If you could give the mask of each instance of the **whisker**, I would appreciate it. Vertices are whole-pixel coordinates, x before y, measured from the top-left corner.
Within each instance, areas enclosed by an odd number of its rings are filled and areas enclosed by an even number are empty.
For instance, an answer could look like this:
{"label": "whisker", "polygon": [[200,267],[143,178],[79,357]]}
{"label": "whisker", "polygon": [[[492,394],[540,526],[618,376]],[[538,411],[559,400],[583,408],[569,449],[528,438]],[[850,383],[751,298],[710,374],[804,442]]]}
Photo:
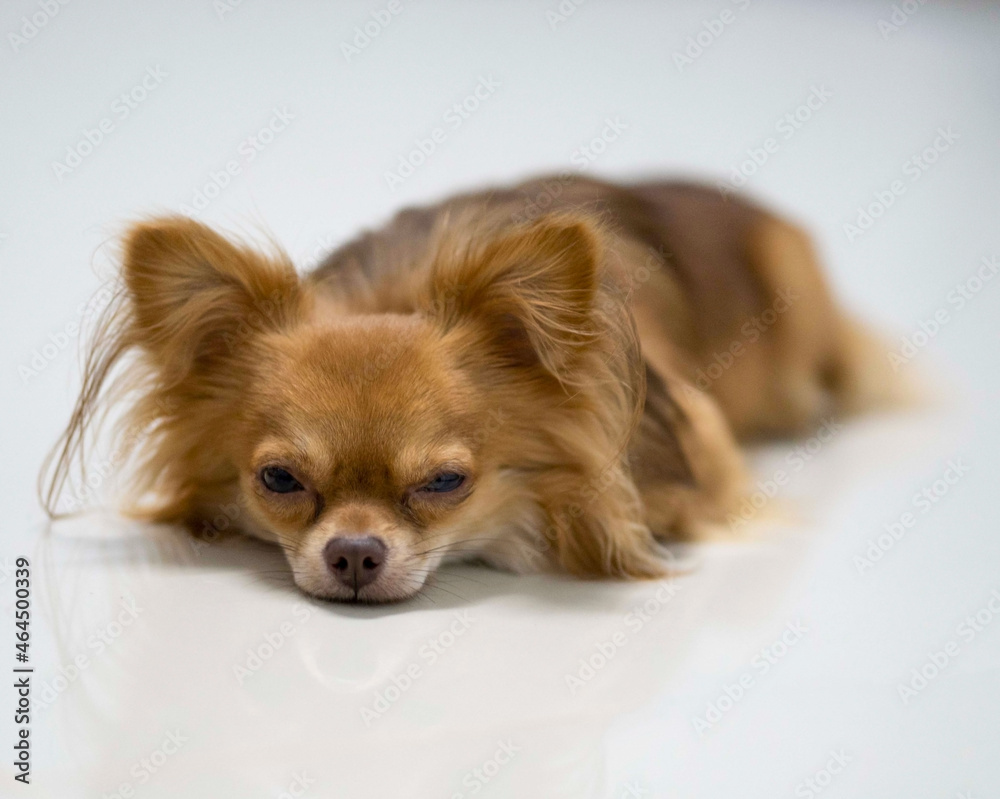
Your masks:
{"label": "whisker", "polygon": [[437,552],[443,549],[450,549],[453,551],[464,551],[458,548],[468,544],[473,544],[486,542],[503,543],[505,539],[498,537],[477,537],[479,538],[466,539],[449,544],[445,544],[418,552],[414,553],[413,557],[420,557]]}
{"label": "whisker", "polygon": [[467,598],[445,588],[435,583],[429,583],[424,585],[425,592],[431,589],[442,591],[455,597],[463,601],[464,602],[468,602]]}
{"label": "whisker", "polygon": [[[431,569],[420,570],[416,569],[410,569],[411,573],[419,574],[434,575],[436,581],[440,581],[442,578],[441,574],[435,570]],[[486,583],[466,575],[451,573],[449,572],[446,577],[462,579],[481,585],[486,585]]]}

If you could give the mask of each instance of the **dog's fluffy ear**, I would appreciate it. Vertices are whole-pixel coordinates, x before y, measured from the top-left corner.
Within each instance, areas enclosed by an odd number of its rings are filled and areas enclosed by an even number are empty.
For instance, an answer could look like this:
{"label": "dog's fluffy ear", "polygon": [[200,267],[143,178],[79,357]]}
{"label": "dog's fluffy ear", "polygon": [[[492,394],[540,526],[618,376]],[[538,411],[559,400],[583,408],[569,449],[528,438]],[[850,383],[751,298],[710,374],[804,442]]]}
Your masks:
{"label": "dog's fluffy ear", "polygon": [[473,319],[492,341],[495,357],[509,365],[540,364],[558,377],[563,377],[574,361],[574,356],[595,337],[592,312],[598,285],[598,272],[601,255],[600,242],[592,223],[573,216],[552,215],[488,241],[456,246],[444,240],[434,263],[422,304],[424,311],[450,328]]}
{"label": "dog's fluffy ear", "polygon": [[124,240],[123,275],[131,312],[133,338],[151,357],[167,383],[183,378],[201,361],[231,354],[248,333],[279,325],[298,297],[299,283],[292,264],[281,255],[272,259],[238,246],[198,222],[182,217],[168,217],[134,226]]}

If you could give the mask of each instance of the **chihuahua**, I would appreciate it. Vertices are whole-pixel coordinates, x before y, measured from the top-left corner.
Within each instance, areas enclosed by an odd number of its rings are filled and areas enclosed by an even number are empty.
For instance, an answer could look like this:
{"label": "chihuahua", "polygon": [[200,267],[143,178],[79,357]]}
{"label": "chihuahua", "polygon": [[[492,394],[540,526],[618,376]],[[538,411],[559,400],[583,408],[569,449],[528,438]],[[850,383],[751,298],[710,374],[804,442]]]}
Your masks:
{"label": "chihuahua", "polygon": [[240,532],[281,546],[298,587],[316,597],[359,602],[390,602],[415,595],[445,559],[472,558],[519,573],[556,570],[587,577],[654,578],[667,570],[661,541],[697,539],[723,524],[745,494],[739,439],[805,431],[827,415],[856,408],[878,393],[881,371],[867,335],[835,307],[806,234],[750,202],[696,185],[667,182],[620,185],[565,176],[452,198],[435,206],[402,211],[386,226],[347,243],[304,277],[281,251],[265,253],[234,242],[188,217],[162,217],[133,226],[123,240],[121,290],[100,321],[85,365],[83,386],[72,417],[43,474],[43,502],[50,515],[88,436],[111,405],[124,404],[119,446],[134,453],[130,512],[146,519],[197,528],[226,506]]}

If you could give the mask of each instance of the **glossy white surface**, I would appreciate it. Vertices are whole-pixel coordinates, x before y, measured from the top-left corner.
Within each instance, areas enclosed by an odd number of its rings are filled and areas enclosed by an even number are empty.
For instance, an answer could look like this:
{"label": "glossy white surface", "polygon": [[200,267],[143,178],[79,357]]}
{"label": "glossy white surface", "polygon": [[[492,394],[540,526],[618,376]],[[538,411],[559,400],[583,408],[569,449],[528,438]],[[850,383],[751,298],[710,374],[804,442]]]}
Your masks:
{"label": "glossy white surface", "polygon": [[[13,783],[14,690],[0,688],[0,796],[75,797],[447,797],[986,797],[1000,794],[1000,611],[1000,546],[997,505],[1000,280],[988,282],[960,309],[949,292],[998,255],[1000,22],[995,5],[916,3],[895,32],[890,3],[587,4],[552,26],[546,15],[560,6],[402,3],[389,25],[349,60],[340,45],[385,4],[352,7],[246,2],[221,17],[210,2],[67,5],[16,49],[10,38],[40,6],[19,0],[0,11],[4,176],[0,205],[3,407],[0,669],[14,665],[14,558],[33,560],[33,784]],[[611,176],[680,173],[725,180],[751,150],[768,156],[744,188],[803,220],[817,235],[839,295],[865,317],[910,339],[942,307],[949,318],[903,369],[923,376],[942,396],[934,406],[851,421],[805,457],[795,451],[810,442],[778,442],[754,454],[755,473],[766,484],[780,468],[790,475],[738,543],[699,546],[682,555],[693,570],[667,584],[596,584],[453,567],[420,600],[380,609],[311,604],[289,586],[280,554],[246,541],[198,547],[171,529],[149,529],[97,513],[43,532],[33,481],[43,454],[65,420],[77,382],[75,323],[110,272],[102,244],[137,215],[186,205],[232,159],[240,168],[201,217],[239,231],[267,227],[301,264],[403,205],[482,183],[568,168]],[[392,191],[384,174],[439,126],[445,133],[432,155]],[[843,226],[898,180],[904,189],[872,227],[850,241]],[[114,127],[61,181],[52,167],[106,116]],[[897,687],[947,647],[954,654],[927,686],[904,702]],[[909,511],[915,523],[868,569],[855,560]],[[964,472],[924,512],[913,496],[949,475],[949,461]],[[672,55],[709,28],[722,31],[689,63],[678,66]],[[485,79],[491,89],[468,119],[447,114]],[[125,114],[118,98],[148,77],[146,96]],[[781,120],[812,96],[815,109],[795,128]],[[609,140],[592,162],[577,149],[605,131]],[[941,152],[925,171],[911,160],[937,141]],[[274,140],[256,150],[247,140],[273,121]],[[602,650],[614,656],[589,673],[580,664]]]}

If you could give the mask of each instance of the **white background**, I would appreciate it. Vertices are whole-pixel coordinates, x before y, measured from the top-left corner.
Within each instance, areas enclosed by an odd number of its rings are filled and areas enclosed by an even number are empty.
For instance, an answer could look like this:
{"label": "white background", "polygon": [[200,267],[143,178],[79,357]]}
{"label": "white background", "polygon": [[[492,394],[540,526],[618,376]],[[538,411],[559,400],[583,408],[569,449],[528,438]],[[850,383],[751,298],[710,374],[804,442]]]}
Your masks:
{"label": "white background", "polygon": [[[209,0],[163,3],[70,2],[28,39],[23,16],[45,15],[38,3],[15,0],[0,11],[2,353],[3,404],[0,670],[14,666],[13,559],[32,558],[34,696],[32,786],[13,783],[13,689],[0,689],[0,796],[134,796],[497,797],[986,797],[1000,795],[1000,621],[987,607],[1000,585],[1000,539],[997,520],[998,279],[958,309],[949,294],[1000,251],[1000,15],[995,4],[912,3],[896,30],[891,2],[585,3],[562,20],[547,16],[558,4],[407,2],[360,52],[346,58],[342,45],[387,4],[269,3],[251,0],[223,15]],[[657,584],[594,584],[453,568],[421,600],[379,609],[308,604],[281,579],[282,556],[249,544],[195,549],[173,530],[149,530],[100,514],[45,531],[33,487],[42,456],[65,422],[78,385],[78,339],[64,333],[113,272],[113,239],[131,219],[187,205],[231,159],[240,170],[200,217],[237,233],[270,232],[301,265],[400,207],[475,186],[570,168],[610,177],[685,175],[723,182],[772,136],[778,145],[741,189],[802,221],[815,233],[839,297],[887,333],[895,350],[941,308],[949,319],[902,368],[937,396],[930,406],[852,420],[799,469],[736,543],[695,548],[695,571],[674,581],[672,598]],[[385,176],[438,126],[447,133],[433,153],[392,191]],[[898,687],[952,641],[959,654],[905,704]],[[855,559],[908,510],[918,522],[863,571]],[[764,482],[805,442],[780,442],[754,454],[756,475]],[[444,118],[484,77],[500,86],[457,128]],[[905,189],[861,236],[844,230],[896,180]],[[958,459],[966,473],[924,514],[913,501]],[[611,660],[575,689],[566,678],[615,634],[620,644]],[[69,174],[55,167],[107,116],[114,126]],[[816,87],[831,97],[788,136],[777,127]],[[243,153],[278,108],[294,117],[251,161]],[[115,101],[157,68],[165,76],[125,118]],[[580,154],[610,119],[625,128],[593,161]],[[923,171],[912,162],[939,138],[939,128],[958,136]],[[409,671],[416,675],[375,720],[362,715]],[[724,710],[708,731],[695,729],[711,705]],[[970,635],[962,620],[978,611],[991,620]],[[778,657],[788,624],[807,630]],[[648,602],[653,611],[638,630],[631,608]],[[833,751],[848,762],[836,776],[824,772]],[[502,766],[490,761],[506,742],[515,754]]]}

